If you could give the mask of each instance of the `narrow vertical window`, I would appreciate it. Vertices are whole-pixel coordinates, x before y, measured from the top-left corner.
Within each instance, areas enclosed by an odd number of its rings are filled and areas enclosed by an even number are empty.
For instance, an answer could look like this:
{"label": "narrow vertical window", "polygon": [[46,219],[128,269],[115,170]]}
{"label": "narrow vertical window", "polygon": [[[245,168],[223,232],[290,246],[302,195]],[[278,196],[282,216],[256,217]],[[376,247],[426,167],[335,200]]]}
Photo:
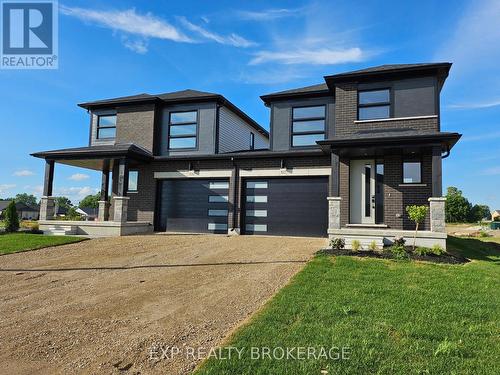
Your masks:
{"label": "narrow vertical window", "polygon": [[255,137],[254,133],[251,132],[250,135],[250,150],[254,150],[255,148]]}
{"label": "narrow vertical window", "polygon": [[371,215],[371,207],[370,209],[371,201],[371,188],[370,190],[371,182],[371,165],[367,164],[366,166],[365,164],[365,217],[370,217]]}
{"label": "narrow vertical window", "polygon": [[138,171],[136,171],[130,170],[128,176],[128,192],[137,192],[138,190]]}

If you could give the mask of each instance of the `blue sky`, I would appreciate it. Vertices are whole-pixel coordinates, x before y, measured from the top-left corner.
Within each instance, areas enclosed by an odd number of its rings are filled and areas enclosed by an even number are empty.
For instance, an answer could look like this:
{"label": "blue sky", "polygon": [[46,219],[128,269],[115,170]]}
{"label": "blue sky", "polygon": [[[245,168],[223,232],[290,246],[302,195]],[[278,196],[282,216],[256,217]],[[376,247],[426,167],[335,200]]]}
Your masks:
{"label": "blue sky", "polygon": [[[441,97],[442,131],[458,131],[465,135],[444,163],[444,186],[458,186],[473,203],[486,203],[493,209],[500,209],[500,29],[500,1],[421,1],[415,2],[387,1],[311,1],[252,1],[247,2],[225,1],[86,1],[60,1],[59,30],[59,70],[36,70],[0,71],[0,110],[3,141],[0,148],[0,197],[12,196],[21,191],[40,195],[43,181],[43,161],[29,157],[29,152],[87,145],[89,119],[86,111],[76,106],[78,102],[146,92],[159,93],[189,88],[221,93],[268,129],[269,112],[258,97],[262,94],[321,82],[324,75],[381,64],[444,61],[454,63]],[[100,177],[96,172],[56,165],[54,194],[68,196],[75,202],[98,189]]]}

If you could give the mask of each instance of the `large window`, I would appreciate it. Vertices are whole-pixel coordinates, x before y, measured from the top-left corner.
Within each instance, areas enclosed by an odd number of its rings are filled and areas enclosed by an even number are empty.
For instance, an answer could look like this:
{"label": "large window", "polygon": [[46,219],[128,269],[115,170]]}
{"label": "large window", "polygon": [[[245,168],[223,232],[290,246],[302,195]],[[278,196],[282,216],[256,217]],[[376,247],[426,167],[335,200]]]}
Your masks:
{"label": "large window", "polygon": [[97,139],[111,139],[115,138],[116,134],[116,115],[115,114],[111,115],[97,115]]}
{"label": "large window", "polygon": [[390,89],[381,89],[379,90],[369,90],[359,91],[358,96],[358,120],[363,120],[382,119],[390,117]]}
{"label": "large window", "polygon": [[422,182],[421,177],[421,161],[419,160],[413,160],[409,159],[411,160],[404,160],[403,165],[403,183],[420,183]]}
{"label": "large window", "polygon": [[169,149],[192,149],[196,148],[197,142],[196,136],[197,134],[197,111],[191,111],[187,112],[171,112],[169,119]]}
{"label": "large window", "polygon": [[316,145],[316,141],[325,140],[325,124],[326,110],[324,105],[320,106],[304,107],[297,107],[292,109],[292,147],[296,147]]}

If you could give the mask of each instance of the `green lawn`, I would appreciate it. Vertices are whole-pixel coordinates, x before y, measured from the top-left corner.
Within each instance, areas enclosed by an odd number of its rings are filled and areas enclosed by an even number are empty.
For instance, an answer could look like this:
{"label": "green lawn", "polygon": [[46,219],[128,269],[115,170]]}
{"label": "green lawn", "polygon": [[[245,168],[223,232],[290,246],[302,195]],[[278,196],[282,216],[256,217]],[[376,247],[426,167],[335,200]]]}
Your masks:
{"label": "green lawn", "polygon": [[[209,359],[196,374],[320,374],[322,369],[332,374],[500,374],[500,255],[500,244],[473,239],[449,238],[449,251],[462,253],[474,261],[465,265],[442,265],[419,262],[397,261],[348,257],[317,256],[246,325],[237,331],[226,345],[244,349],[242,359],[233,354],[231,359]],[[291,347],[350,347],[350,360],[311,359],[307,360],[251,359],[250,347],[286,348]],[[277,358],[282,355],[278,349]]]}
{"label": "green lawn", "polygon": [[47,236],[39,234],[23,233],[14,233],[12,234],[0,234],[0,254],[6,254],[42,248],[52,246],[78,242],[83,240],[86,238],[66,236]]}

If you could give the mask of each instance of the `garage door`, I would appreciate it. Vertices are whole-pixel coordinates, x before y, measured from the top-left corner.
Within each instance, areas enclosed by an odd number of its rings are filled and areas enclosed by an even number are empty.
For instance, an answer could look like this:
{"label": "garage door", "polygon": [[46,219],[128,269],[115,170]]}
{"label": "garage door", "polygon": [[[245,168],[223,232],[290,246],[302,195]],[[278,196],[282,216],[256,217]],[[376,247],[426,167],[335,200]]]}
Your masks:
{"label": "garage door", "polygon": [[243,202],[245,209],[242,218],[242,228],[246,234],[288,235],[299,236],[319,236],[323,237],[327,235],[328,205],[327,199],[328,189],[328,179],[324,177],[314,177],[312,178],[290,178],[256,179],[245,180]]}
{"label": "garage door", "polygon": [[227,233],[228,198],[229,184],[228,180],[209,180],[191,179],[189,180],[167,180],[161,181],[160,192],[160,205],[159,212],[160,230],[167,231],[181,232],[210,233]]}

